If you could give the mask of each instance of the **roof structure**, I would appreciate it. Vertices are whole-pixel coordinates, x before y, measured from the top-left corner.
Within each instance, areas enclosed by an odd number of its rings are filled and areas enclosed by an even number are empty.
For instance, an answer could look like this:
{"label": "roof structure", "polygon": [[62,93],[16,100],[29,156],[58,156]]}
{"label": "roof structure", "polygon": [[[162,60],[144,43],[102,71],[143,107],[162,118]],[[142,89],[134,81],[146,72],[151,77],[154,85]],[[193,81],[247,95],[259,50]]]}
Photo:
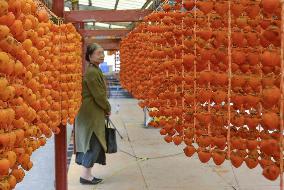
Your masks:
{"label": "roof structure", "polygon": [[[159,1],[157,0],[80,0],[78,1],[79,5],[79,10],[126,10],[153,9],[155,6]],[[85,24],[84,28],[87,29],[132,29],[134,25],[133,22],[114,22],[116,23],[108,22],[85,22]],[[65,11],[71,10],[72,8],[71,1],[73,0],[68,0],[66,1],[65,2]]]}
{"label": "roof structure", "polygon": [[85,5],[92,6],[105,9],[115,9],[119,10],[134,9],[140,9],[145,4],[147,0],[106,0],[79,0],[79,4],[81,5]]}
{"label": "roof structure", "polygon": [[[42,1],[47,2],[59,12],[64,9],[63,14],[64,22],[69,23],[73,23],[78,31],[82,36],[85,45],[91,43],[95,42],[101,44],[105,50],[115,50],[119,49],[119,43],[138,23],[142,21],[144,17],[150,14],[155,10],[157,10],[163,2],[172,1],[170,0],[55,0],[39,0]],[[61,2],[58,8],[59,3],[57,2]]]}

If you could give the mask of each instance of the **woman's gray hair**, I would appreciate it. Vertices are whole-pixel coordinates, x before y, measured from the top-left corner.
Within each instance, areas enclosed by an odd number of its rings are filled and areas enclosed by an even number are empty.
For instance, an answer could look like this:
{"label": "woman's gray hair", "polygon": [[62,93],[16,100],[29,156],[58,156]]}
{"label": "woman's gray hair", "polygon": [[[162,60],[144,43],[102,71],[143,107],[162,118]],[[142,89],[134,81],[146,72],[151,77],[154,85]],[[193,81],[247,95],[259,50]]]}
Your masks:
{"label": "woman's gray hair", "polygon": [[93,53],[95,51],[100,48],[102,48],[102,46],[96,43],[91,43],[93,44],[89,44],[87,47],[87,50],[85,56],[85,60],[89,62],[90,62],[90,57]]}

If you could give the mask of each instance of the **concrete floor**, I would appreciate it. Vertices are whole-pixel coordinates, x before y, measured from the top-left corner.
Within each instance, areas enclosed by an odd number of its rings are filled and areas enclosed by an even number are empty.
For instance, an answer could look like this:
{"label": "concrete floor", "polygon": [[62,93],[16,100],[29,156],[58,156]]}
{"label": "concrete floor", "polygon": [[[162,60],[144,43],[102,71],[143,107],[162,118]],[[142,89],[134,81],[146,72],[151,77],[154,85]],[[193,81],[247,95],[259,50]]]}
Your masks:
{"label": "concrete floor", "polygon": [[[107,166],[94,165],[93,174],[97,177],[103,178],[104,182],[95,186],[83,185],[79,184],[79,179],[81,171],[81,167],[75,164],[73,155],[68,174],[68,180],[69,190],[279,190],[279,179],[274,182],[266,180],[261,174],[261,167],[253,170],[248,169],[244,163],[239,169],[232,168],[229,162],[227,162],[221,166],[216,166],[212,161],[207,164],[202,164],[198,159],[196,155],[191,158],[187,158],[182,152],[184,145],[177,146],[165,143],[158,129],[148,128],[143,128],[143,112],[137,105],[137,101],[133,99],[111,99],[112,105],[120,104],[120,110],[118,114],[113,113],[111,119],[122,134],[124,138],[122,140],[118,137],[119,152],[115,154],[107,154]],[[123,152],[125,151],[142,159],[137,159]]]}
{"label": "concrete floor", "polygon": [[15,189],[18,190],[54,190],[55,177],[54,160],[54,136],[52,136],[47,142],[45,146],[42,147],[37,150],[32,154],[31,159],[33,162],[33,166],[31,170],[27,172],[23,181],[17,185]]}
{"label": "concrete floor", "polygon": [[[55,180],[55,163],[54,140],[54,136],[53,136],[47,141],[46,145],[40,148],[33,153],[31,159],[33,162],[33,166],[31,170],[27,172],[23,181],[17,185],[15,189],[18,190],[54,190]],[[67,125],[67,142],[69,145],[72,130],[72,126],[71,125]]]}

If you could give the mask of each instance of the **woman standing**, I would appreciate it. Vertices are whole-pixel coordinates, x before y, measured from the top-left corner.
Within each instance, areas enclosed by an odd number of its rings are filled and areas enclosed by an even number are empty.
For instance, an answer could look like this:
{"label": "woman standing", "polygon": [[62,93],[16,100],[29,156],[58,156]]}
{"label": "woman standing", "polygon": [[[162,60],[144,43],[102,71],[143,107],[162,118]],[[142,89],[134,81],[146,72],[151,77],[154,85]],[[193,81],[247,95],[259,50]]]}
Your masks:
{"label": "woman standing", "polygon": [[82,174],[80,178],[80,183],[85,184],[96,184],[101,182],[103,180],[94,177],[91,172],[93,165],[96,163],[103,165],[107,164],[106,163],[106,158],[105,154],[106,150],[105,129],[105,120],[106,116],[110,116],[111,111],[111,107],[107,98],[107,92],[103,74],[98,65],[104,61],[104,50],[100,45],[96,44],[92,44],[87,47],[85,58],[89,63],[86,69],[83,79],[82,97],[83,101],[75,121],[75,133],[76,155],[76,163],[83,166],[83,170]]}

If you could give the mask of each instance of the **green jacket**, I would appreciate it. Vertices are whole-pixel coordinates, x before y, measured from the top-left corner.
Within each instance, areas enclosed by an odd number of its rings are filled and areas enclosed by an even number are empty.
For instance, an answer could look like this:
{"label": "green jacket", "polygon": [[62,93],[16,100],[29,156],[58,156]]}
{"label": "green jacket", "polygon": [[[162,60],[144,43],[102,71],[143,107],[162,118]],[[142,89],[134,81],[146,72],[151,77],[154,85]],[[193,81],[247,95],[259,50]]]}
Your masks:
{"label": "green jacket", "polygon": [[100,142],[106,152],[105,127],[105,113],[111,112],[111,107],[109,102],[107,98],[107,89],[105,83],[103,74],[99,67],[93,65],[89,65],[86,70],[85,74],[83,78],[82,95],[82,103],[79,111],[75,121],[75,134],[76,152],[81,152],[86,153],[89,149],[90,145],[89,144],[93,131]]}

